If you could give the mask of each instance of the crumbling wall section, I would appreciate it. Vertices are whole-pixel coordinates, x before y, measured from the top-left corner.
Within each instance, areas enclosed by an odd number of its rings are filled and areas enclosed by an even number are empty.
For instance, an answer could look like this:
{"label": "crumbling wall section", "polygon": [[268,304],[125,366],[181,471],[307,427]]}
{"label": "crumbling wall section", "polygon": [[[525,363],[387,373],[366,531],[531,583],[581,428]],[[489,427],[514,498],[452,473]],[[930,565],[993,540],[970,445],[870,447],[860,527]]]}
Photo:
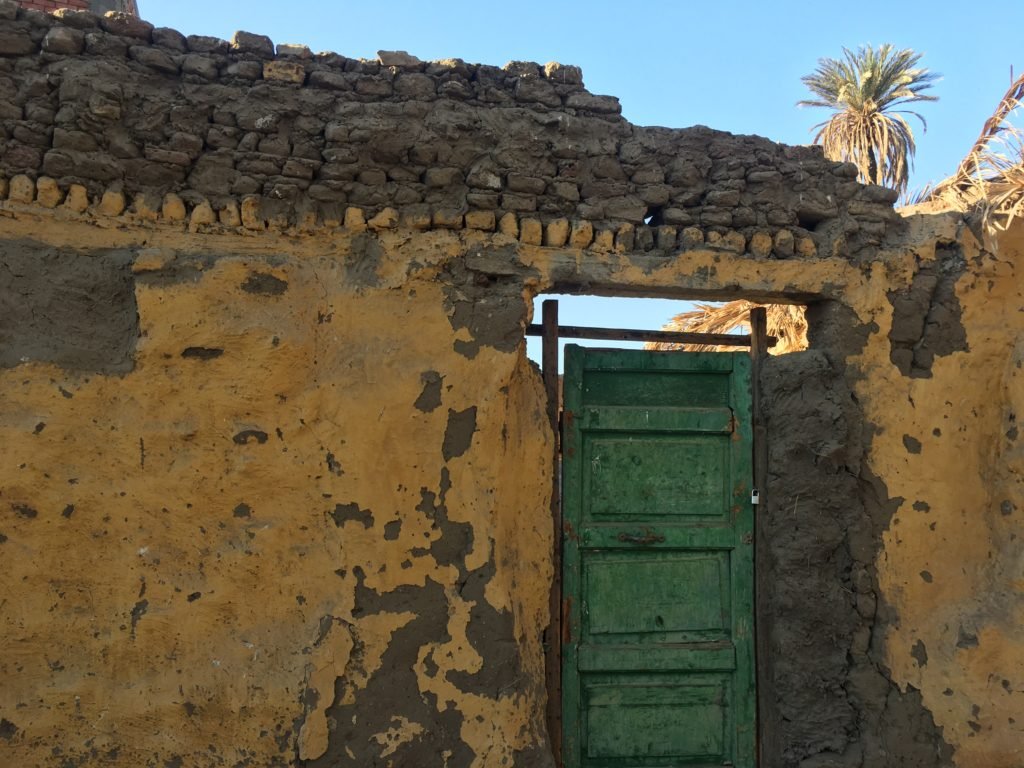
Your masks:
{"label": "crumbling wall section", "polygon": [[1021,231],[984,246],[960,216],[896,217],[890,191],[855,184],[852,167],[826,162],[818,152],[699,128],[676,130],[630,126],[611,99],[586,93],[576,68],[515,62],[501,68],[388,54],[362,62],[240,33],[230,42],[157,29],[131,16],[68,12],[53,17],[0,0],[0,458],[0,633],[0,757],[14,765],[363,765],[367,763],[549,766],[542,646],[551,574],[550,440],[539,376],[522,355],[532,296],[550,290],[681,297],[778,299],[811,303],[812,351],[767,365],[765,386],[772,441],[766,511],[771,575],[771,700],[761,720],[769,764],[803,768],[986,768],[1015,761],[1024,714],[1017,510],[1024,508],[1017,425],[1021,406]]}
{"label": "crumbling wall section", "polygon": [[250,230],[304,228],[370,221],[381,227],[500,230],[528,244],[566,245],[601,251],[670,253],[708,243],[759,257],[806,258],[818,252],[868,259],[894,220],[892,191],[856,184],[854,166],[827,162],[818,147],[783,147],[756,137],[739,137],[701,127],[682,131],[632,126],[621,117],[617,99],[586,92],[578,67],[514,61],[502,68],[452,59],[426,63],[406,54],[382,52],[377,61],[357,60],[292,45],[274,46],[269,37],[239,32],[231,42],[158,28],[128,15],[69,12],[57,17],[18,9],[13,0],[1,0],[0,5],[0,175],[19,180],[0,192],[14,200],[143,219],[189,220],[201,232],[222,226]]}

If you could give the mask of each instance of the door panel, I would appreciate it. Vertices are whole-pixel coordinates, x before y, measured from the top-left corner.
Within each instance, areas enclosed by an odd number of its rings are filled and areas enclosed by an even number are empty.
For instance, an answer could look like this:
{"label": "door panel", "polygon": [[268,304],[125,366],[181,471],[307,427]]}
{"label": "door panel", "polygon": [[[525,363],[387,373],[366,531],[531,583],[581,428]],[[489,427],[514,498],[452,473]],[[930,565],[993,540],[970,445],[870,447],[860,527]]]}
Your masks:
{"label": "door panel", "polygon": [[686,766],[754,766],[753,573],[749,359],[743,354],[587,350],[571,344],[566,349],[563,430],[564,597],[563,668],[564,761],[567,768],[614,768]]}

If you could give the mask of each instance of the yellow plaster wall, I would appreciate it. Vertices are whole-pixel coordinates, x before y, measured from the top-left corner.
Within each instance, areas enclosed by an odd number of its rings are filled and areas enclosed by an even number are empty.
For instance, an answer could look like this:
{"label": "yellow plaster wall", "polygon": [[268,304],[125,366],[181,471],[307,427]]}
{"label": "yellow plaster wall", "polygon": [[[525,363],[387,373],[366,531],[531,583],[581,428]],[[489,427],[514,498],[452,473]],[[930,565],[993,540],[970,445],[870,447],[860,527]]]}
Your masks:
{"label": "yellow plaster wall", "polygon": [[[1021,516],[1024,512],[1024,466],[1017,422],[1024,413],[1024,275],[1024,230],[1019,226],[1000,236],[993,252],[984,249],[971,231],[949,217],[918,221],[919,233],[961,242],[969,267],[956,284],[969,351],[935,359],[932,378],[904,379],[887,361],[888,350],[881,344],[869,345],[856,363],[866,375],[856,387],[867,418],[876,429],[869,463],[886,485],[891,497],[903,498],[886,532],[878,562],[879,587],[896,616],[885,637],[886,661],[897,683],[917,687],[947,742],[956,747],[955,765],[972,768],[1019,765],[1024,759],[1024,644],[1019,628],[1023,617]],[[919,235],[918,257],[934,259],[934,243]],[[890,330],[885,312],[877,316],[881,338]],[[911,452],[904,444],[904,435],[920,441],[920,452]],[[923,647],[928,661],[920,662]]]}
{"label": "yellow plaster wall", "polygon": [[[2,510],[0,708],[18,732],[0,745],[2,765],[82,764],[279,765],[323,755],[331,727],[327,714],[338,680],[350,698],[376,670],[394,630],[411,620],[409,611],[353,617],[354,569],[363,568],[366,587],[382,594],[431,579],[442,585],[449,599],[448,643],[432,657],[441,670],[420,674],[421,688],[463,716],[462,740],[478,754],[476,765],[493,765],[543,738],[542,637],[550,578],[550,442],[538,376],[520,355],[484,347],[472,361],[454,351],[441,286],[428,275],[409,279],[401,259],[382,265],[378,286],[355,286],[345,277],[346,243],[278,242],[271,249],[251,241],[205,242],[71,228],[50,234],[59,245],[121,244],[135,249],[141,337],[133,372],[122,376],[82,375],[29,361],[0,375],[0,503]],[[473,527],[468,569],[495,560],[485,599],[497,610],[511,612],[529,681],[499,695],[465,694],[444,679],[451,670],[477,671],[487,649],[475,649],[465,630],[472,603],[460,596],[457,569],[438,566],[426,549],[440,534],[420,510],[421,489],[438,489],[448,411],[477,407],[476,432],[466,453],[449,460],[448,518]],[[391,729],[373,736],[386,753],[424,729],[397,709]],[[217,256],[196,280],[144,282],[172,262],[179,265]],[[423,370],[442,376],[441,405],[428,413],[413,407],[423,388]],[[272,275],[289,285],[280,296],[250,294],[240,287],[253,272]],[[329,511],[354,502],[373,524],[352,518],[336,526]],[[214,360],[181,357],[187,346],[224,349]],[[399,519],[402,527],[394,539],[382,537],[383,526]],[[238,445],[234,438],[248,429],[267,435]],[[359,667],[350,669],[354,642],[361,644]],[[320,700],[304,715],[310,689]],[[13,505],[34,510],[31,518],[13,512]],[[396,698],[422,695],[415,691],[395,691]]]}
{"label": "yellow plaster wall", "polygon": [[[519,350],[503,352],[484,344],[472,359],[452,347],[468,330],[453,331],[441,269],[488,243],[509,244],[502,235],[387,232],[376,238],[383,251],[370,280],[353,278],[354,239],[344,231],[322,237],[191,235],[168,229],[101,229],[82,223],[25,217],[4,222],[8,237],[43,237],[56,247],[126,247],[135,253],[141,336],[131,374],[80,374],[29,361],[0,373],[0,606],[0,708],[16,731],[0,744],[4,764],[144,765],[150,759],[204,765],[213,744],[223,764],[286,765],[323,756],[336,729],[329,703],[353,701],[382,664],[393,635],[416,618],[415,610],[354,615],[357,567],[376,594],[438,582],[447,598],[447,639],[422,645],[414,669],[419,691],[402,691],[458,711],[475,767],[512,764],[518,751],[545,744],[542,636],[550,580],[550,444],[539,377]],[[823,295],[843,300],[872,331],[863,349],[846,362],[872,437],[867,464],[900,503],[883,540],[877,563],[880,596],[892,611],[880,642],[895,683],[917,688],[962,768],[1016,765],[1024,717],[1024,643],[1020,635],[1024,443],[1016,434],[1024,407],[1024,283],[1019,274],[1024,238],[1019,228],[986,251],[956,217],[917,217],[899,243],[865,266],[837,259],[771,262],[706,248],[649,263],[625,255],[520,246],[525,300],[567,276],[593,291],[659,294],[741,290],[750,295]],[[970,350],[935,359],[932,378],[908,379],[890,361],[891,290],[908,285],[917,262],[933,258],[937,239],[960,242],[970,266],[956,285]],[[493,610],[511,612],[522,670],[513,691],[466,692],[449,677],[480,672],[488,654],[470,641],[472,603],[462,596],[459,570],[423,553],[442,534],[419,506],[425,489],[437,494],[443,466],[448,465],[447,519],[472,526],[466,569],[495,565],[484,595]],[[425,725],[397,710],[386,728],[369,735],[386,759],[423,736]],[[468,451],[445,462],[441,450],[449,414],[476,407],[476,428]],[[428,370],[442,376],[441,405],[428,412],[414,407]],[[240,287],[255,271],[288,282],[282,295],[253,295]],[[155,279],[183,264],[201,268],[196,279]],[[189,346],[224,349],[214,360],[181,358]],[[330,511],[350,503],[366,514],[336,524]],[[267,434],[266,441],[234,442],[247,429]],[[382,537],[384,525],[400,520],[397,538]],[[919,454],[907,451],[905,434],[921,442]],[[927,664],[912,652],[919,640],[927,650]]]}

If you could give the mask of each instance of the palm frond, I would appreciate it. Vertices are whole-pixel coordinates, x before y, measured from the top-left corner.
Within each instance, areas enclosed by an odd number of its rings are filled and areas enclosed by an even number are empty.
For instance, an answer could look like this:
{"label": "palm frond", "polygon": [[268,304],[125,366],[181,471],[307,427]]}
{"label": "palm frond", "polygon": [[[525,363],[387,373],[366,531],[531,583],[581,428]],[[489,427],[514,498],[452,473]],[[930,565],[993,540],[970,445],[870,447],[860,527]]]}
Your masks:
{"label": "palm frond", "polygon": [[1008,228],[1015,218],[1024,215],[1024,133],[1015,123],[1024,113],[1024,73],[1009,86],[993,113],[984,123],[980,134],[953,174],[933,187],[924,202],[937,202],[955,210],[979,212],[985,229],[991,234]]}
{"label": "palm frond", "polygon": [[[806,349],[808,345],[807,334],[807,324],[804,306],[778,304],[764,305],[744,300],[735,300],[721,305],[697,304],[693,310],[675,315],[661,329],[668,331],[699,333],[726,334],[736,331],[750,331],[749,317],[751,308],[766,306],[767,328],[768,334],[778,339],[776,345],[770,349],[771,354],[781,354]],[[735,350],[741,347],[717,345],[682,345],[664,342],[648,342],[644,348],[658,350],[712,351]]]}

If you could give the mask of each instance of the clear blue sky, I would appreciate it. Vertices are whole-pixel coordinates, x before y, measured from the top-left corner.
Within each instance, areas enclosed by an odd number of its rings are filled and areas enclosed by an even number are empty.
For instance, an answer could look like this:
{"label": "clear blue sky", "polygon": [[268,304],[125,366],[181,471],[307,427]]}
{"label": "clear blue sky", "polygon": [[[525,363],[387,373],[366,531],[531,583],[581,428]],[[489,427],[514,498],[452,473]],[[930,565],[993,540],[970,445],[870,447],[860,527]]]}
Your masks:
{"label": "clear blue sky", "polygon": [[[827,115],[824,110],[798,109],[794,103],[809,96],[799,78],[813,70],[819,57],[839,57],[842,48],[887,42],[924,53],[922,64],[944,76],[932,91],[941,101],[919,106],[929,125],[926,134],[913,122],[919,145],[911,189],[951,174],[1010,83],[1011,65],[1018,75],[1024,67],[1024,2],[1001,3],[996,15],[963,0],[827,2],[689,0],[636,2],[524,0],[506,3],[412,0],[357,2],[310,0],[214,2],[207,0],[138,0],[142,17],[159,26],[170,26],[186,34],[209,34],[229,39],[237,28],[268,35],[277,43],[304,43],[316,51],[333,51],[349,57],[375,58],[377,50],[406,50],[423,59],[458,57],[470,62],[501,65],[510,60],[554,61],[581,66],[590,92],[619,96],[625,117],[636,124],[681,127],[699,124],[740,134],[757,134],[791,145],[811,142],[810,128]],[[620,320],[617,324],[656,328],[665,317],[665,304]],[[569,318],[562,322],[607,324],[607,310],[595,304],[591,312],[605,320]]]}

